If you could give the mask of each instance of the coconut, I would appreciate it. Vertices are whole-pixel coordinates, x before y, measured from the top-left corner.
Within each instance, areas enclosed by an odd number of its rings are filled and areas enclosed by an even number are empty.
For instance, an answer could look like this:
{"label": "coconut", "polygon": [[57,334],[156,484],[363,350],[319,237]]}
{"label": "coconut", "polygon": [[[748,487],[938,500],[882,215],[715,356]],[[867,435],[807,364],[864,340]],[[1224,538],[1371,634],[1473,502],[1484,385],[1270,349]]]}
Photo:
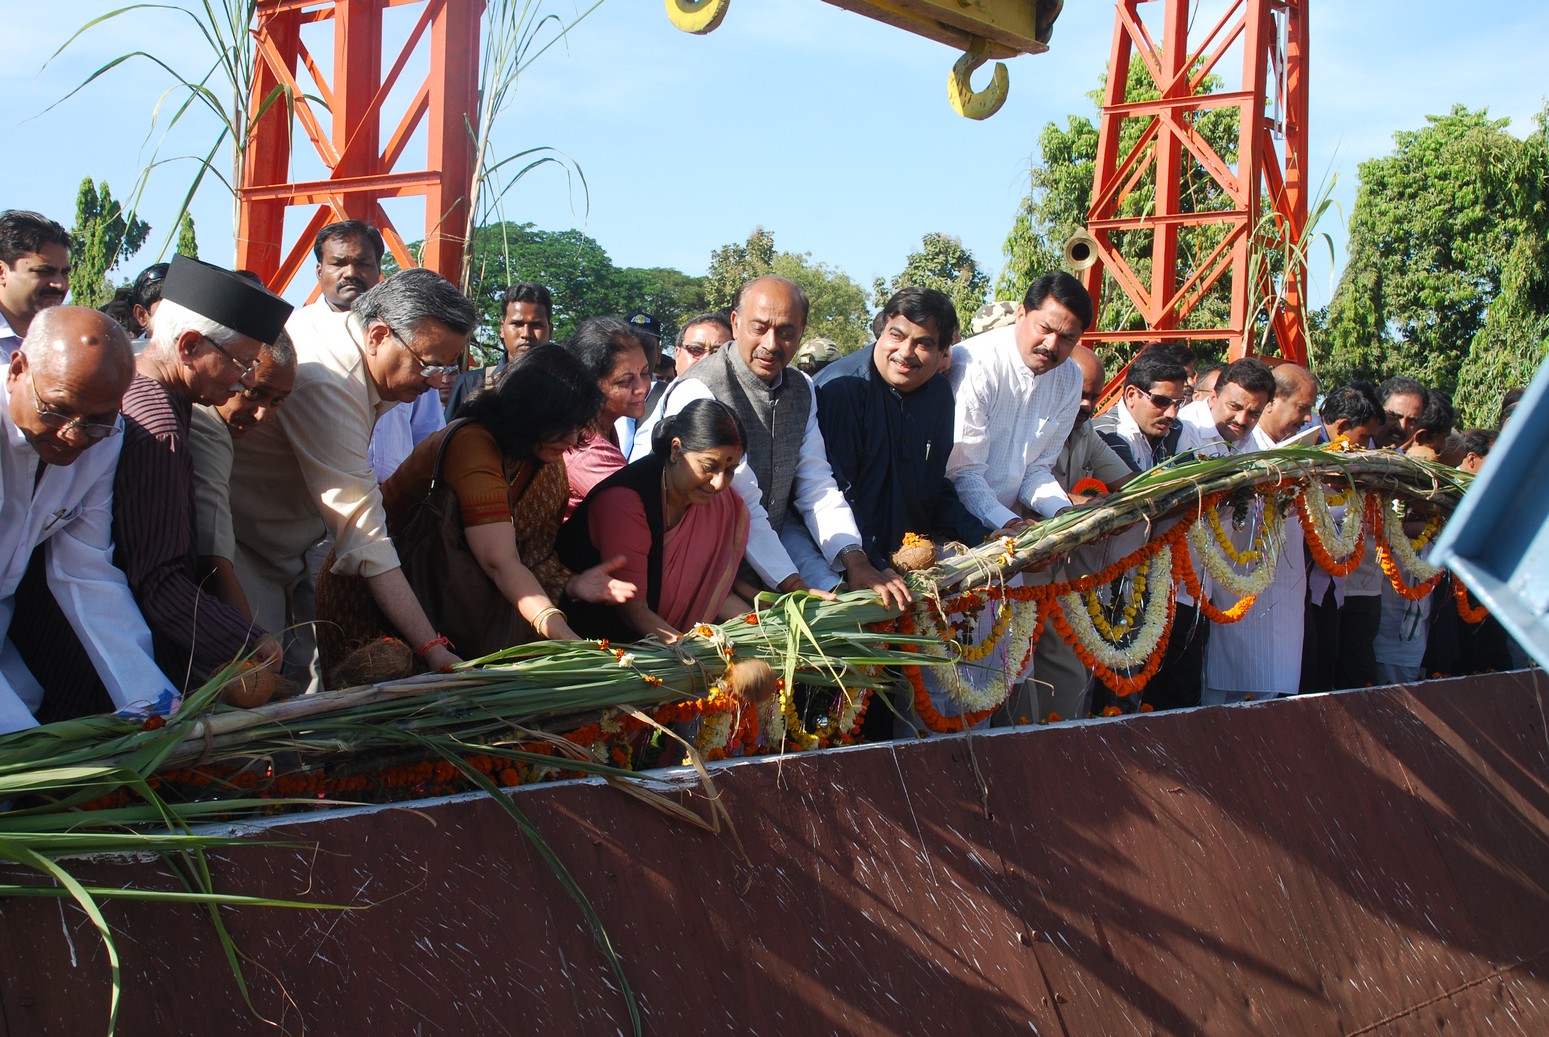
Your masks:
{"label": "coconut", "polygon": [[750,703],[761,704],[772,698],[777,689],[777,677],[768,663],[760,659],[744,659],[733,662],[728,668],[725,680],[728,687],[733,694]]}
{"label": "coconut", "polygon": [[936,548],[933,542],[927,539],[912,534],[905,537],[903,544],[892,556],[893,563],[899,572],[913,572],[928,569],[934,564],[937,556]]}
{"label": "coconut", "polygon": [[385,637],[367,642],[350,653],[330,673],[330,686],[336,688],[378,683],[410,676],[417,671],[417,659],[412,649],[404,642],[395,638]]}
{"label": "coconut", "polygon": [[226,704],[240,708],[249,709],[264,705],[274,697],[280,685],[289,685],[294,688],[293,683],[267,669],[251,664],[244,666],[238,675],[222,687],[220,698]]}

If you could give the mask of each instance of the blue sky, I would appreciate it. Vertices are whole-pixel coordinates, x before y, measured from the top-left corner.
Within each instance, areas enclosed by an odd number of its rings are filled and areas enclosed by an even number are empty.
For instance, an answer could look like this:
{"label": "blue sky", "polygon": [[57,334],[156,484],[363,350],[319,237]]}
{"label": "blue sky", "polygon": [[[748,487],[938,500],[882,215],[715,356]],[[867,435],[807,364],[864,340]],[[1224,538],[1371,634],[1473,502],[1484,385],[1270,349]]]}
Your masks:
{"label": "blue sky", "polygon": [[[589,204],[574,178],[551,166],[527,175],[506,197],[505,216],[551,230],[578,226],[598,240],[619,266],[667,266],[702,274],[712,250],[764,225],[782,250],[806,252],[869,287],[874,277],[894,275],[927,231],[959,235],[986,269],[995,273],[1043,124],[1094,110],[1085,95],[1095,88],[1109,51],[1114,6],[1106,0],[1066,2],[1049,53],[1010,61],[1011,97],[998,115],[981,124],[959,118],[947,105],[944,81],[955,55],[942,46],[813,0],[734,0],[720,30],[701,38],[674,30],[657,0],[608,0],[531,66],[496,133],[502,151],[549,145],[575,160],[589,187]],[[1549,4],[1488,0],[1461,8],[1443,0],[1311,0],[1311,168],[1315,180],[1336,172],[1342,214],[1332,213],[1321,227],[1341,246],[1361,161],[1391,150],[1393,134],[1460,103],[1511,119],[1514,133],[1526,134],[1549,89],[1531,41],[1549,40]],[[140,12],[91,31],[44,70],[43,61],[80,25],[124,0],[76,0],[61,6],[0,0],[8,54],[0,78],[6,151],[0,207],[37,208],[68,225],[81,177],[105,178],[122,197],[150,156],[149,121],[170,81],[148,62],[125,64],[46,115],[44,110],[99,65],[128,50],[152,50],[190,73],[205,52],[187,22],[165,12]],[[187,162],[163,165],[151,179],[141,210],[154,226],[151,245],[131,266],[152,262],[192,175]],[[229,195],[210,183],[194,206],[203,257],[228,263],[233,254]],[[174,135],[162,148],[164,157],[207,149],[215,125],[207,120]],[[1331,286],[1325,258],[1314,268],[1313,302],[1325,302]],[[394,213],[407,237],[414,238],[422,216],[407,207]],[[573,17],[585,4],[560,0],[545,9]],[[1220,0],[1201,0],[1201,21],[1220,7]]]}

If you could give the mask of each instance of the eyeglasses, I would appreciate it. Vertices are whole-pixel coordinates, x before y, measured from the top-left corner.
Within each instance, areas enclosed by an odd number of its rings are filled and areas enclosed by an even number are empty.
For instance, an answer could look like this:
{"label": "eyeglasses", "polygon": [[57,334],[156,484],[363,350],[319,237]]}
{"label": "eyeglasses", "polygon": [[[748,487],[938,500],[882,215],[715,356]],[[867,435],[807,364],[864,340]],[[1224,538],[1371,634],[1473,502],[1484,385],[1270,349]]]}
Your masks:
{"label": "eyeglasses", "polygon": [[101,440],[123,432],[116,413],[112,423],[103,423],[89,420],[82,416],[69,416],[56,412],[42,400],[36,388],[35,382],[29,370],[29,382],[35,402],[35,406],[40,422],[62,434],[77,430],[91,440]]}
{"label": "eyeglasses", "polygon": [[697,360],[702,358],[708,354],[715,354],[721,347],[718,345],[710,345],[694,343],[684,343],[679,347]]}
{"label": "eyeglasses", "polygon": [[235,367],[240,371],[239,380],[245,388],[249,387],[250,380],[254,377],[261,362],[256,356],[251,362],[245,362],[234,356],[226,349],[212,339],[205,337],[206,341]]}
{"label": "eyeglasses", "polygon": [[1154,406],[1163,411],[1175,408],[1180,408],[1184,405],[1185,401],[1173,398],[1160,393],[1145,391],[1145,394]]}
{"label": "eyeglasses", "polygon": [[417,352],[395,331],[389,327],[389,332],[396,342],[421,365],[420,376],[433,388],[440,389],[451,385],[460,373],[458,365],[435,365]]}

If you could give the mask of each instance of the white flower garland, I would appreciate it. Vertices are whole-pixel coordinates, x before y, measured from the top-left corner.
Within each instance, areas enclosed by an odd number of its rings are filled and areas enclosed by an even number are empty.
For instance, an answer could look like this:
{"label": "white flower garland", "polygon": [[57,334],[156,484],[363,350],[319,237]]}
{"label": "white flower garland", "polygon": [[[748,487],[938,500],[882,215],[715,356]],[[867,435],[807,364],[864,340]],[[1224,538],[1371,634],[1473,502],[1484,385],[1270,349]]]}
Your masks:
{"label": "white flower garland", "polygon": [[1222,552],[1204,516],[1190,525],[1186,535],[1190,545],[1215,584],[1241,598],[1262,593],[1271,583],[1278,565],[1278,556],[1283,540],[1283,517],[1270,499],[1262,505],[1261,514],[1264,525],[1261,538],[1264,548],[1258,566],[1247,573],[1240,572]]}
{"label": "white flower garland", "polygon": [[1390,556],[1405,576],[1407,582],[1413,585],[1429,581],[1441,572],[1443,568],[1431,564],[1417,554],[1403,526],[1403,517],[1398,511],[1399,502],[1395,499],[1382,509],[1384,518],[1384,535]]}
{"label": "white flower garland", "polygon": [[1364,517],[1367,504],[1367,492],[1356,488],[1350,493],[1338,534],[1334,533],[1334,521],[1325,492],[1319,480],[1312,478],[1307,480],[1302,490],[1303,501],[1313,530],[1328,556],[1335,562],[1344,562],[1359,548],[1365,531]]}
{"label": "white flower garland", "polygon": [[[949,700],[962,713],[981,712],[998,706],[1006,700],[1019,675],[1020,655],[1013,660],[1012,655],[1019,652],[1025,653],[1037,620],[1038,609],[1035,602],[1006,602],[1011,607],[1012,615],[1003,638],[1006,654],[1004,661],[998,666],[961,661],[960,657],[955,656],[933,611],[927,608],[924,616],[929,632],[937,643],[921,650],[938,658],[954,660],[951,665],[924,669],[932,678],[938,677]],[[982,686],[964,671],[976,671],[983,676]]]}
{"label": "white flower garland", "polygon": [[1132,629],[1127,647],[1121,647],[1109,641],[1100,634],[1087,611],[1083,595],[1073,592],[1060,596],[1059,601],[1067,621],[1078,638],[1096,660],[1112,670],[1132,670],[1144,667],[1160,641],[1166,626],[1169,600],[1173,592],[1171,552],[1163,550],[1152,558],[1147,579],[1148,590],[1145,610],[1140,625]]}

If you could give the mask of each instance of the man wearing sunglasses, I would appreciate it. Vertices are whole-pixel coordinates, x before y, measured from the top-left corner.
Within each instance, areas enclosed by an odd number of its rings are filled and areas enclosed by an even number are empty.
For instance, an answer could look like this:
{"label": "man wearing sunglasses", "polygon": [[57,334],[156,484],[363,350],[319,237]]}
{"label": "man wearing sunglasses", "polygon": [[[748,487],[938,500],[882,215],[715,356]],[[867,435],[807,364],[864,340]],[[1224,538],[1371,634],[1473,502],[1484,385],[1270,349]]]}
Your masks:
{"label": "man wearing sunglasses", "polygon": [[[364,577],[376,603],[428,665],[437,669],[458,659],[433,629],[403,576],[386,525],[379,484],[369,458],[369,441],[379,418],[395,406],[452,384],[477,315],[472,304],[456,287],[432,271],[414,267],[397,273],[358,297],[342,320],[323,323],[294,319],[287,325],[299,360],[295,385],[277,419],[254,427],[234,446],[231,503],[237,547],[236,569],[257,621],[269,629],[285,629],[312,619],[296,596],[307,575],[307,553],[328,534],[333,536],[337,573]],[[294,679],[308,679],[310,648],[304,644],[292,658]]]}
{"label": "man wearing sunglasses", "polygon": [[[152,639],[121,571],[113,565],[112,517],[115,470],[123,440],[119,406],[136,368],[126,332],[106,316],[90,309],[63,306],[44,310],[32,320],[23,346],[9,358],[0,398],[0,579],[0,733],[33,726],[41,706],[46,717],[67,698],[81,697],[73,670],[56,681],[49,664],[67,655],[37,622],[46,603],[86,648],[66,661],[92,669],[106,692],[97,708],[125,708],[154,703],[165,713],[175,706],[175,691],[152,657]],[[36,585],[19,594],[31,560],[37,569]]]}
{"label": "man wearing sunglasses", "polygon": [[199,563],[191,425],[195,405],[220,406],[256,386],[261,351],[280,337],[293,306],[245,276],[184,256],[174,258],[163,284],[151,342],[138,359],[138,371],[124,397],[125,436],[116,479],[114,517],[115,554],[153,635],[158,663],[188,690],[233,661],[254,652],[261,663],[278,671],[282,658],[278,643],[245,614],[218,597]]}
{"label": "man wearing sunglasses", "polygon": [[1093,420],[1093,428],[1135,472],[1143,471],[1175,454],[1182,428],[1176,417],[1179,410],[1188,403],[1187,370],[1183,365],[1159,350],[1144,349],[1129,366],[1120,402]]}

